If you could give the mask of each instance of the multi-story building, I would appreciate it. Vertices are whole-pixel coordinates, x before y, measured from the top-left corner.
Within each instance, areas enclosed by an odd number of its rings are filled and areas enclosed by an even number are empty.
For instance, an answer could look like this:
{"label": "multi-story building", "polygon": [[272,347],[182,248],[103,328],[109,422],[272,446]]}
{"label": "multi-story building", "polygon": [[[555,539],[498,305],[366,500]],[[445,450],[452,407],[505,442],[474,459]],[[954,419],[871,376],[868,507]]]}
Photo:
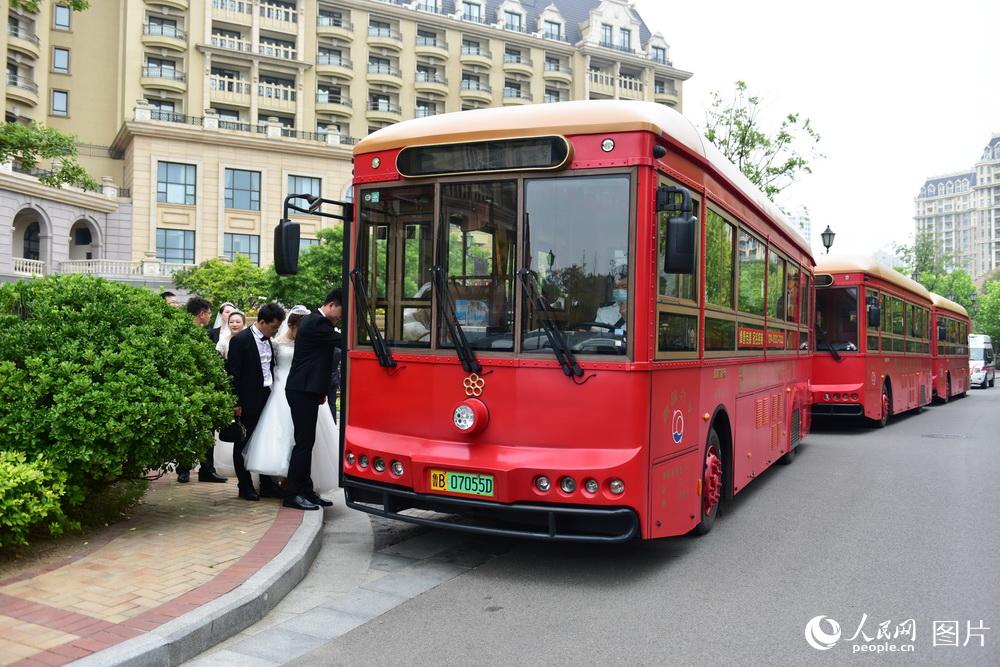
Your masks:
{"label": "multi-story building", "polygon": [[810,214],[807,207],[803,206],[797,210],[792,212],[786,212],[788,220],[791,226],[812,246],[812,226]]}
{"label": "multi-story building", "polygon": [[915,220],[917,236],[928,236],[934,240],[936,250],[947,260],[948,268],[961,268],[969,273],[976,281],[1000,266],[1000,135],[994,135],[983,151],[982,156],[973,169],[927,178],[915,200]]}
{"label": "multi-story building", "polygon": [[[127,0],[91,3],[89,10],[76,14],[54,0],[43,0],[37,14],[9,8],[0,16],[0,28],[7,37],[0,50],[7,63],[6,85],[0,89],[7,122],[37,121],[79,137],[82,163],[103,182],[101,194],[73,192],[80,201],[46,204],[32,177],[0,169],[0,215],[11,214],[13,235],[0,235],[0,274],[66,270],[168,275],[164,265],[189,264],[240,252],[263,264],[271,262],[270,231],[281,215],[282,198],[294,189],[340,199],[351,179],[351,145],[373,130],[404,119],[483,107],[584,99],[643,99],[681,108],[683,82],[692,75],[673,66],[664,36],[652,33],[627,0],[283,0]],[[317,222],[303,217],[304,244],[314,240]],[[48,212],[59,203],[59,215]]]}

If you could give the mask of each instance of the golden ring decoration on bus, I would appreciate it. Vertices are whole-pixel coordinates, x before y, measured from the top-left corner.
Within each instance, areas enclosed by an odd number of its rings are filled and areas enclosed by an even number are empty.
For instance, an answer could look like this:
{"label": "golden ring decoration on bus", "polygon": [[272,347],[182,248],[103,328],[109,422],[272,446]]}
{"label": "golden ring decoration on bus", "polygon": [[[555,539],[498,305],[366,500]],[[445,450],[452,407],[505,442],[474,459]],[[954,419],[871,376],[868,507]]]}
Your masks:
{"label": "golden ring decoration on bus", "polygon": [[472,373],[462,381],[465,389],[465,394],[470,397],[478,397],[482,395],[486,382],[484,378],[475,373]]}

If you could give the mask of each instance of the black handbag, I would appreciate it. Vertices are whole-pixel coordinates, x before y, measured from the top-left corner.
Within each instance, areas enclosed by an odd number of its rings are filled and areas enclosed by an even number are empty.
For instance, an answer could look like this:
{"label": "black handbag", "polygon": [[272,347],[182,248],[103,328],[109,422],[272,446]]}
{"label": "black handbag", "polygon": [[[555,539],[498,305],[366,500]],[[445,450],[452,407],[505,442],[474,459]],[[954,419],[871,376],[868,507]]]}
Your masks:
{"label": "black handbag", "polygon": [[242,442],[246,437],[246,429],[240,420],[237,419],[219,431],[219,439],[225,442],[236,443]]}

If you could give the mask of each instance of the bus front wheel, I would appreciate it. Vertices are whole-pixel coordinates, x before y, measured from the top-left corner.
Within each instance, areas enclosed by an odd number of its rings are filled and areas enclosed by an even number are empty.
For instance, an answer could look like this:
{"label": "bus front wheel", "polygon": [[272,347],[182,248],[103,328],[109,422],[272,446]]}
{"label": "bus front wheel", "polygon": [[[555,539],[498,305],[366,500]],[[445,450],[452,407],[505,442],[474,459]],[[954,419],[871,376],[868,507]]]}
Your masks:
{"label": "bus front wheel", "polygon": [[889,417],[891,414],[891,395],[887,385],[883,383],[880,401],[880,417],[877,419],[871,420],[873,425],[877,428],[883,428],[887,425]]}
{"label": "bus front wheel", "polygon": [[700,503],[701,519],[692,532],[696,535],[703,535],[711,530],[716,520],[723,489],[723,471],[720,439],[714,427],[710,429],[704,456]]}

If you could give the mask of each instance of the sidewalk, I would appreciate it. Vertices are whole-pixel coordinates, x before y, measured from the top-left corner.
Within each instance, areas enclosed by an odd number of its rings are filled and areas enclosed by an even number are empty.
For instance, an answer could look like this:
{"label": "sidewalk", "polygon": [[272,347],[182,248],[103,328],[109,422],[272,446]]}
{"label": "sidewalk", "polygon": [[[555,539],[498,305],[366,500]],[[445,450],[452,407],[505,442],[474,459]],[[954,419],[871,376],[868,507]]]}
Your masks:
{"label": "sidewalk", "polygon": [[[189,657],[261,618],[303,577],[318,549],[323,512],[302,512],[281,507],[278,501],[245,502],[236,497],[235,479],[226,484],[191,483],[180,486],[171,474],[151,484],[136,517],[114,527],[81,555],[0,581],[0,665],[59,665],[92,655],[94,664],[111,664],[154,658],[155,663]],[[194,644],[179,651],[174,644],[195,635]]]}

